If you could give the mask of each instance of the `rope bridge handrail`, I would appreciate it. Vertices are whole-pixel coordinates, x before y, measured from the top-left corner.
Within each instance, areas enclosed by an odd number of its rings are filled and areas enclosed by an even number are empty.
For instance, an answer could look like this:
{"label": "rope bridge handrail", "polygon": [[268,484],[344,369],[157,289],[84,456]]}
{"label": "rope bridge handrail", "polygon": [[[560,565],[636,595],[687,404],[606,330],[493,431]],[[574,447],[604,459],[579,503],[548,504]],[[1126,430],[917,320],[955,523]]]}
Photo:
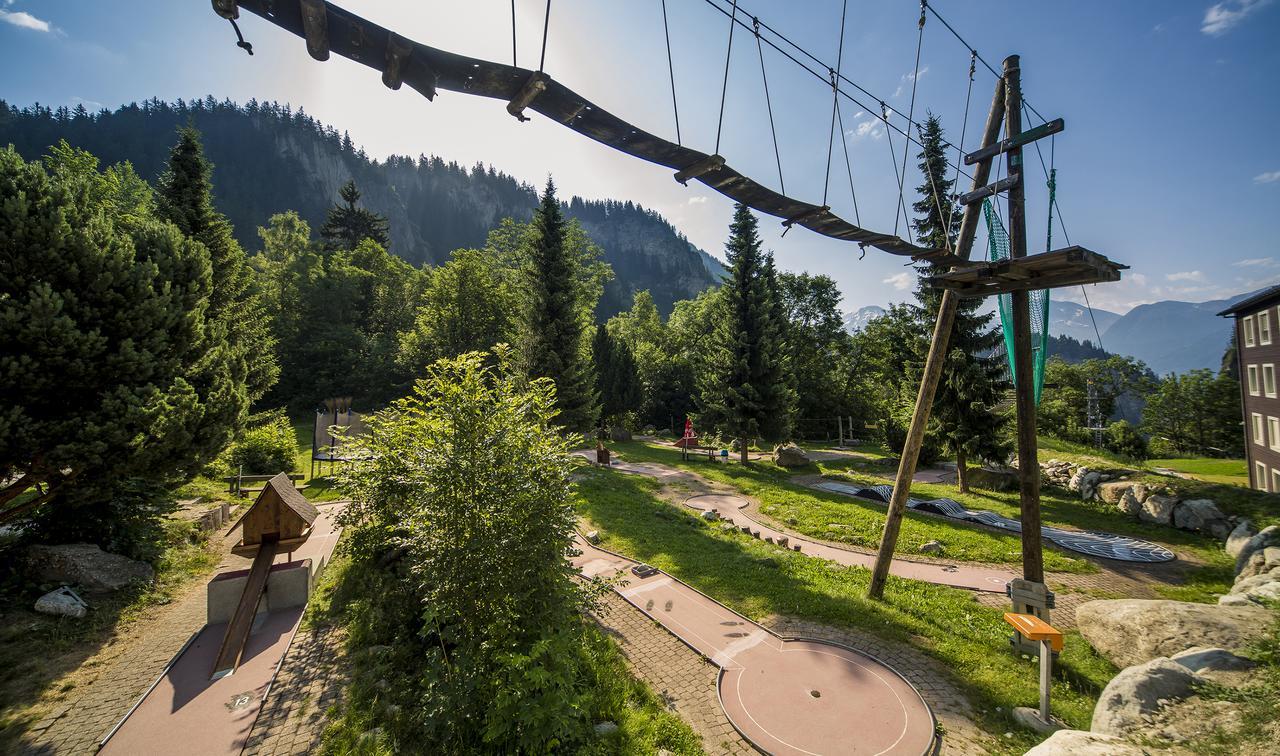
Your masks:
{"label": "rope bridge handrail", "polygon": [[610,113],[541,72],[452,53],[409,40],[331,3],[312,0],[285,3],[278,0],[242,0],[232,5],[226,0],[214,4],[220,15],[228,17],[238,6],[309,42],[308,49],[316,59],[326,60],[330,51],[381,72],[384,83],[395,90],[405,83],[431,101],[439,89],[498,99],[533,110],[611,148],[679,172],[697,168],[695,179],[724,195],[761,212],[783,219],[784,226],[798,225],[828,237],[872,246],[886,252],[942,266],[969,265],[946,250],[917,246],[897,236],[864,229],[833,214],[828,207],[804,202],[773,191],[723,163],[723,159],[674,143],[640,129]]}

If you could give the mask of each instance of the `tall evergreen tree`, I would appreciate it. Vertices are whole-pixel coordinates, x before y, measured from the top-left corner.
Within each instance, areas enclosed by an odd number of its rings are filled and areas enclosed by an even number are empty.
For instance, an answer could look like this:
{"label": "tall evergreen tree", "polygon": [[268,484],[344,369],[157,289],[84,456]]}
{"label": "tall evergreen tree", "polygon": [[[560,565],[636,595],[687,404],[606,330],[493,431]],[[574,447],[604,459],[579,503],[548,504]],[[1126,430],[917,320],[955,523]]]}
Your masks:
{"label": "tall evergreen tree", "polygon": [[361,195],[353,180],[348,180],[340,189],[339,194],[342,201],[331,208],[319,234],[328,250],[353,250],[366,238],[371,239],[384,249],[389,248],[390,242],[387,219],[383,216],[357,205]]}
{"label": "tall evergreen tree", "polygon": [[762,253],[756,218],[746,205],[737,204],[726,248],[730,274],[721,291],[723,298],[716,316],[706,374],[700,392],[703,420],[740,441],[740,461],[747,462],[749,444],[755,437],[773,441],[783,440],[789,430],[794,394],[787,376],[782,342],[781,309],[770,286],[776,284],[771,256]]}
{"label": "tall evergreen tree", "polygon": [[529,243],[527,277],[527,299],[525,317],[525,364],[530,378],[545,377],[552,379],[556,386],[556,406],[559,411],[558,422],[571,431],[584,431],[594,426],[598,412],[595,380],[588,357],[579,299],[580,287],[576,279],[576,262],[566,247],[567,225],[556,197],[554,182],[549,178],[534,217]]}
{"label": "tall evergreen tree", "polygon": [[[970,460],[1000,459],[1007,453],[1001,431],[1008,418],[995,410],[1008,386],[1000,346],[1003,337],[992,325],[994,313],[981,313],[982,298],[960,299],[948,344],[948,354],[933,405],[934,425],[950,451],[956,455],[958,488],[967,492],[967,465]],[[918,165],[925,179],[917,189],[921,198],[912,207],[919,215],[913,224],[919,244],[939,248],[954,248],[962,218],[951,198],[952,181],[948,179],[942,128],[938,118],[930,112],[920,133],[922,148],[918,155]],[[925,284],[924,277],[943,271],[930,265],[922,274],[915,293],[919,302],[916,312],[923,328],[931,332],[941,304],[941,292]]]}
{"label": "tall evergreen tree", "polygon": [[596,329],[592,346],[592,355],[597,375],[597,390],[601,405],[601,419],[603,423],[620,423],[624,414],[638,410],[641,398],[636,363],[630,348],[625,340],[613,337],[606,324],[600,323]]}
{"label": "tall evergreen tree", "polygon": [[226,350],[225,364],[230,366],[229,376],[214,371],[221,360],[211,360],[207,369],[193,376],[195,388],[207,402],[202,423],[191,431],[212,456],[221,451],[245,422],[250,404],[265,394],[278,378],[279,368],[275,355],[275,344],[263,304],[244,251],[235,240],[230,222],[214,208],[212,190],[212,166],[204,155],[199,132],[190,126],[179,129],[177,142],[171,150],[167,169],[159,179],[156,195],[157,214],[175,225],[183,234],[204,245],[210,256],[212,285],[207,316],[211,348]]}

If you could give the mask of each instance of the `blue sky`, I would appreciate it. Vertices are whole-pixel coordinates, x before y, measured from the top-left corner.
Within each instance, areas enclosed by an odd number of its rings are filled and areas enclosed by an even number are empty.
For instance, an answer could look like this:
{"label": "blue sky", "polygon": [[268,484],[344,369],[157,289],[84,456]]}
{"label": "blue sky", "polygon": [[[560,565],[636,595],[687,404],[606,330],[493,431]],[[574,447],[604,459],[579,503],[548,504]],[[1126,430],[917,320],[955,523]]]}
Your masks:
{"label": "blue sky", "polygon": [[[1265,0],[1034,3],[934,0],[933,5],[995,67],[1007,53],[1021,54],[1026,97],[1044,116],[1066,118],[1067,130],[1056,139],[1059,200],[1072,241],[1132,266],[1122,282],[1090,288],[1092,303],[1118,312],[1158,299],[1209,300],[1280,282],[1280,149],[1275,132],[1280,106],[1280,2]],[[429,153],[471,164],[480,160],[534,184],[553,174],[564,195],[631,200],[660,211],[695,243],[720,257],[731,209],[727,199],[699,184],[677,185],[667,170],[616,153],[541,117],[520,125],[495,101],[444,92],[431,104],[408,89],[387,91],[374,71],[336,57],[323,64],[309,59],[300,40],[247,13],[240,24],[257,53],[251,58],[235,47],[233,30],[203,0],[120,4],[89,0],[0,0],[0,96],[14,104],[110,106],[141,99],[204,96],[286,101],[350,134],[372,155]],[[546,68],[550,75],[631,122],[672,139],[675,134],[659,0],[553,0]],[[708,153],[714,148],[728,22],[703,0],[668,0],[683,142]],[[788,194],[814,202],[822,200],[831,107],[831,90],[766,47],[765,56]],[[398,2],[349,0],[341,5],[423,43],[459,53],[505,61],[512,55],[508,0]],[[842,72],[905,113],[916,46],[917,3],[849,0]],[[858,247],[797,229],[781,239],[779,224],[766,217],[761,228],[782,269],[830,274],[842,286],[845,309],[907,299],[913,278],[901,260],[872,250],[860,261]],[[720,151],[732,166],[774,187],[777,177],[754,39],[738,30],[734,42]],[[841,102],[863,226],[892,232],[898,191],[884,129],[852,103]],[[953,141],[960,137],[969,53],[931,16],[925,28],[915,113],[937,112]],[[741,6],[834,65],[842,0],[742,0]],[[536,66],[545,7],[542,0],[516,0],[519,64]],[[1031,252],[1043,251],[1047,193],[1034,161],[1028,187]],[[840,145],[836,146],[827,199],[837,213],[854,217]],[[978,67],[966,141],[970,147],[988,106],[995,79]],[[912,151],[907,187],[919,182]],[[1078,301],[1079,288],[1058,295]],[[900,161],[902,137],[892,137]]]}

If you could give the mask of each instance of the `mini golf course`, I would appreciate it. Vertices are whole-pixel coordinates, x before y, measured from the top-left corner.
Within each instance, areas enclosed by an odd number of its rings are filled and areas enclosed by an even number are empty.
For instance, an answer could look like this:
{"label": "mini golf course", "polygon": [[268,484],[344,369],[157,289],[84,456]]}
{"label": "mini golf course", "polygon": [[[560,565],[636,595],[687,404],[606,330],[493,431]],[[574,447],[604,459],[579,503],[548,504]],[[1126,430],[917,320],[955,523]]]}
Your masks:
{"label": "mini golf course", "polygon": [[[1045,526],[1041,530],[1044,538],[1064,548],[1091,556],[1120,561],[1144,563],[1157,563],[1175,560],[1175,555],[1166,548],[1144,540],[1095,531],[1077,531]],[[954,519],[977,523],[1014,533],[1021,533],[1021,522],[986,510],[971,510],[948,498],[925,500],[909,498],[906,507],[919,511],[942,515]],[[891,499],[893,488],[890,484],[865,487],[833,481],[821,481],[812,486],[817,489],[886,503]]]}
{"label": "mini golf course", "polygon": [[853,754],[898,754],[916,756],[934,751],[936,738],[934,717],[918,692],[896,671],[874,658],[844,646],[812,640],[781,638],[669,575],[592,545],[579,535],[573,564],[584,576],[608,578],[626,574],[626,583],[615,583],[614,589],[627,601],[719,667],[718,692],[727,717],[744,737],[763,752],[780,755]]}

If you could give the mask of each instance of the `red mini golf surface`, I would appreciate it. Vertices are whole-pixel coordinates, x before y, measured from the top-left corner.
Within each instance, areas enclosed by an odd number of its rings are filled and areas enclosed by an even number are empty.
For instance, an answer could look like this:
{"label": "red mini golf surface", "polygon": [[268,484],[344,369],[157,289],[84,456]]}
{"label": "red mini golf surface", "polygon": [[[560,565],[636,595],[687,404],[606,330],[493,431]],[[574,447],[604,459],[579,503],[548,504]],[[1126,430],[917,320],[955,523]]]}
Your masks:
{"label": "red mini golf surface", "polygon": [[[745,509],[749,503],[741,497],[729,495],[707,494],[686,499],[686,505],[694,509],[715,511],[722,520],[739,525],[748,525],[763,538],[788,537],[790,545],[800,544],[802,552],[847,566],[874,567],[875,555],[839,548],[779,531],[752,518]],[[1006,584],[1017,576],[1013,573],[997,569],[964,565],[936,564],[894,559],[891,565],[891,574],[906,578],[973,590],[1004,593]]]}
{"label": "red mini golf surface", "polygon": [[[271,683],[295,633],[305,607],[300,607],[257,615],[240,666],[235,673],[212,681],[208,678],[227,626],[223,623],[205,626],[107,741],[100,753],[133,756],[141,754],[183,754],[189,756],[239,754],[246,742]],[[292,552],[294,562],[309,558],[316,573],[328,562],[341,531],[334,521],[341,504],[320,505],[311,537]],[[289,553],[277,554],[276,565],[287,562]]]}
{"label": "red mini golf surface", "polygon": [[[758,748],[773,754],[925,754],[933,748],[935,737],[933,716],[915,689],[892,669],[874,659],[849,648],[807,640],[784,640],[662,572],[641,579],[628,572],[626,584],[614,588],[628,601],[720,667],[719,695],[725,712],[738,730]],[[607,576],[629,570],[636,562],[595,547],[578,538],[579,555],[572,560],[585,576]]]}

